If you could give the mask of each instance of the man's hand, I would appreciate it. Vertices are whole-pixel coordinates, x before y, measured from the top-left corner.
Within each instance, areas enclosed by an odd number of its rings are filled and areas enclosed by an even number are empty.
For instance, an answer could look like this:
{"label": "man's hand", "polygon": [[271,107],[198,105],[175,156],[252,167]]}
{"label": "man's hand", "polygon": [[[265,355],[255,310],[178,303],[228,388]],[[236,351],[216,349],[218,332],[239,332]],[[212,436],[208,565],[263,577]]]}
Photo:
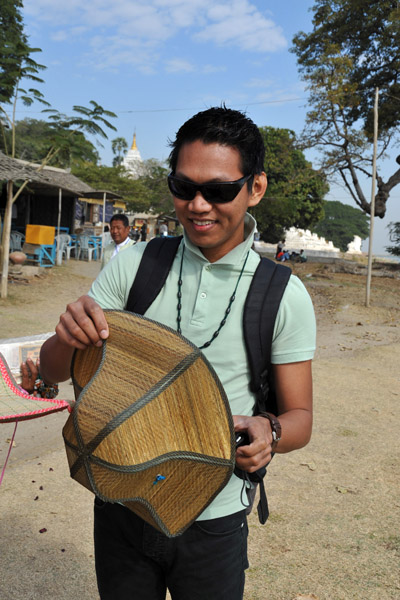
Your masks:
{"label": "man's hand", "polygon": [[268,419],[261,417],[233,416],[235,431],[246,431],[250,440],[250,444],[245,446],[240,446],[236,452],[236,463],[239,468],[247,472],[251,473],[263,467],[270,462],[272,449],[271,445],[273,441],[271,427]]}
{"label": "man's hand", "polygon": [[56,335],[46,340],[41,349],[41,375],[47,383],[58,383],[69,379],[71,362],[74,350],[79,349],[83,350],[91,345],[101,346],[104,340],[108,338],[109,331],[103,310],[91,297],[85,295],[67,306],[66,312],[61,315],[60,320],[56,328]]}
{"label": "man's hand", "polygon": [[38,367],[39,365],[39,359],[35,364],[29,357],[26,362],[22,362],[20,368],[22,377],[21,386],[25,391],[32,395],[34,391],[35,382],[38,377],[39,371]]}
{"label": "man's hand", "polygon": [[61,315],[60,320],[56,328],[56,333],[60,342],[74,348],[83,349],[90,345],[101,346],[103,342],[109,335],[108,325],[103,310],[90,296],[85,295],[80,297],[77,301],[67,305],[66,312]]}

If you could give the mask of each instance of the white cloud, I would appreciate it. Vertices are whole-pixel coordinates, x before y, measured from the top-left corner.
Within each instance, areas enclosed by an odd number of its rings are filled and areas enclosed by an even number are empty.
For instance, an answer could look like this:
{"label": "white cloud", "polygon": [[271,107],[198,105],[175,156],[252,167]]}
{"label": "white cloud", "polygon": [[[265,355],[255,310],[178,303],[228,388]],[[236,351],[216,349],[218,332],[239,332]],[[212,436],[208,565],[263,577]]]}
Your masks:
{"label": "white cloud", "polygon": [[287,43],[283,35],[282,29],[271,20],[266,18],[257,8],[246,0],[234,0],[234,3],[222,3],[212,6],[207,13],[211,23],[205,26],[203,30],[196,34],[195,38],[202,42],[213,41],[217,45],[224,45],[237,46],[242,50],[258,52],[272,52],[286,47]]}
{"label": "white cloud", "polygon": [[[90,48],[84,57],[84,64],[99,69],[107,69],[116,70],[122,65],[133,66],[143,73],[148,74],[156,73],[155,67],[160,57],[153,45],[149,44],[148,47],[135,38],[121,40],[119,36],[108,37],[106,44],[103,36],[96,36],[91,38],[90,43]],[[97,58],[94,66],[93,64],[93,57]]]}
{"label": "white cloud", "polygon": [[60,42],[66,41],[68,38],[69,37],[67,31],[64,30],[60,30],[56,32],[52,34],[51,33],[51,38],[53,41]]}
{"label": "white cloud", "polygon": [[194,71],[194,66],[187,61],[183,59],[176,58],[166,61],[166,70],[168,73],[189,72]]}
{"label": "white cloud", "polygon": [[247,85],[245,86],[252,88],[270,88],[274,83],[272,80],[268,79],[257,78],[253,78],[245,84]]}
{"label": "white cloud", "polygon": [[[49,37],[60,42],[81,38],[92,50],[92,65],[98,68],[114,68],[118,66],[129,65],[151,73],[158,64],[162,51],[164,55],[170,50],[166,44],[174,43],[176,47],[190,39],[210,45],[236,47],[240,50],[261,53],[271,52],[286,47],[286,42],[280,28],[248,0],[221,0],[216,4],[214,0],[138,0],[94,0],[84,3],[79,0],[69,0],[65,3],[52,0],[25,0],[24,9],[35,25],[45,22]],[[191,71],[186,60],[181,59],[181,66],[172,58],[169,66],[170,72]]]}
{"label": "white cloud", "polygon": [[204,74],[209,74],[223,72],[227,71],[226,66],[219,66],[207,64],[202,67],[201,72]]}

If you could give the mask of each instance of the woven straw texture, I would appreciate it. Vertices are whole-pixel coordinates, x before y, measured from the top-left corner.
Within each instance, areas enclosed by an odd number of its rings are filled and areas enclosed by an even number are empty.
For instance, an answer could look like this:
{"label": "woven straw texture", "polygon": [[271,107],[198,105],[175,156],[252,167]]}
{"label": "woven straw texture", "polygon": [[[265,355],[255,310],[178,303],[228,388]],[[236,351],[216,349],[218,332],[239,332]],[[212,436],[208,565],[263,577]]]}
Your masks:
{"label": "woven straw texture", "polygon": [[225,392],[214,371],[198,348],[171,329],[138,315],[119,311],[105,311],[110,331],[109,338],[102,348],[92,347],[75,353],[72,368],[72,375],[77,401],[63,431],[71,476],[104,500],[122,503],[170,537],[180,534],[188,527],[227,483],[233,470],[235,453],[233,422]]}
{"label": "woven straw texture", "polygon": [[41,416],[66,409],[71,405],[67,402],[62,400],[37,398],[28,394],[21,389],[16,382],[2,354],[0,352],[0,423],[18,421],[36,418]]}

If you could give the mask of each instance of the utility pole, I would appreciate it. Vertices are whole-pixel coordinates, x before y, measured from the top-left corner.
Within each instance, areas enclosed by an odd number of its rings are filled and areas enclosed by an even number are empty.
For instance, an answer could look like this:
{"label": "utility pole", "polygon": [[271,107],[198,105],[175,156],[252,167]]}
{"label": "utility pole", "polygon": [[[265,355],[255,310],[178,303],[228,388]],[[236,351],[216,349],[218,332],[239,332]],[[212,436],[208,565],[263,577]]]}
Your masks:
{"label": "utility pole", "polygon": [[373,161],[372,184],[371,192],[370,215],[370,226],[369,239],[368,260],[367,277],[366,294],[366,307],[370,307],[370,291],[371,283],[372,261],[373,232],[374,226],[375,200],[376,178],[376,163],[377,149],[378,127],[378,108],[379,88],[376,88],[375,92],[374,115],[374,130],[373,153]]}

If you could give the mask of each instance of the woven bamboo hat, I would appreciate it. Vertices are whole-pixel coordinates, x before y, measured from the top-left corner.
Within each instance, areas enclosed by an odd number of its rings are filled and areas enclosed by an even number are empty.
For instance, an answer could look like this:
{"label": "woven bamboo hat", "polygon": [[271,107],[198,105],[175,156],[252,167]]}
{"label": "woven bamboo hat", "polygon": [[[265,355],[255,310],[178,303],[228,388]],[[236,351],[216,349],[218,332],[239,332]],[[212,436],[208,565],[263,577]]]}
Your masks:
{"label": "woven bamboo hat", "polygon": [[75,353],[71,370],[77,402],[63,430],[71,476],[105,501],[122,503],[152,525],[170,537],[181,534],[197,517],[227,483],[234,469],[235,451],[233,422],[225,392],[215,372],[197,347],[171,329],[141,316],[122,311],[105,311],[110,333],[102,348],[92,347]]}

